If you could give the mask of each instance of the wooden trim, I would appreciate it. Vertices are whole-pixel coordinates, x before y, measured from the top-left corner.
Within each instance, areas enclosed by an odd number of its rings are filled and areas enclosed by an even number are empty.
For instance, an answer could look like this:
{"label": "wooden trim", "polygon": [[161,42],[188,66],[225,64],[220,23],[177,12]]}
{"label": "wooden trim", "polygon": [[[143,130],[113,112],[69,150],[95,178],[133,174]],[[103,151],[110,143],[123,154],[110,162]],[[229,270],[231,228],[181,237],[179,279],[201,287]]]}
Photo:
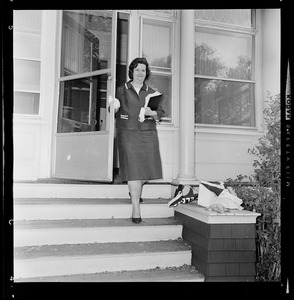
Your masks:
{"label": "wooden trim", "polygon": [[181,213],[190,217],[208,224],[249,224],[256,223],[256,218],[261,215],[258,213],[245,210],[230,210],[230,212],[221,213],[213,212],[215,211],[210,211],[205,208],[198,205],[192,202],[187,204],[179,205],[175,208],[175,211]]}

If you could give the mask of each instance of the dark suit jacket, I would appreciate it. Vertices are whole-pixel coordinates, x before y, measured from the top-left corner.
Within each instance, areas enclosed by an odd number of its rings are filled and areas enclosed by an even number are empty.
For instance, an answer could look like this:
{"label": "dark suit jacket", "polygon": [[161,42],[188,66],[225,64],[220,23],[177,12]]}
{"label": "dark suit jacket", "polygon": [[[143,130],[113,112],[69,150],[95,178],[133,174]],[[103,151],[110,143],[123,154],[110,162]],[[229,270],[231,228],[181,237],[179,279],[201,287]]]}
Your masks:
{"label": "dark suit jacket", "polygon": [[[116,93],[116,97],[120,102],[121,105],[117,113],[117,125],[118,129],[139,130],[156,130],[156,122],[152,117],[146,118],[144,122],[140,123],[138,119],[140,110],[145,104],[145,98],[147,95],[155,92],[155,90],[148,86],[144,83],[138,95],[131,83],[131,81],[129,81],[118,88]],[[159,108],[156,110],[159,121],[163,117],[164,111],[160,103]]]}

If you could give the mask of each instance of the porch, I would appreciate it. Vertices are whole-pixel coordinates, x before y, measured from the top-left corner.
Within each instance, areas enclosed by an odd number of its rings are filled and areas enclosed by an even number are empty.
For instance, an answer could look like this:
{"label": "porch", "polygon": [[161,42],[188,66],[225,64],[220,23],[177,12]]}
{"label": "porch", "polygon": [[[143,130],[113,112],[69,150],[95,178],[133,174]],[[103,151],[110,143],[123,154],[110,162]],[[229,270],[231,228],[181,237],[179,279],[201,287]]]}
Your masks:
{"label": "porch", "polygon": [[86,281],[90,282],[147,281],[157,282],[172,281],[176,282],[185,281],[201,282],[206,281],[255,281],[255,221],[258,213],[233,211],[223,214],[218,214],[198,206],[196,202],[181,204],[175,208],[169,208],[167,204],[173,195],[175,186],[168,184],[145,184],[142,197],[144,201],[141,205],[143,222],[138,226],[130,221],[131,209],[127,185],[121,184],[63,183],[65,181],[57,183],[14,183],[14,210],[15,282],[81,282]]}

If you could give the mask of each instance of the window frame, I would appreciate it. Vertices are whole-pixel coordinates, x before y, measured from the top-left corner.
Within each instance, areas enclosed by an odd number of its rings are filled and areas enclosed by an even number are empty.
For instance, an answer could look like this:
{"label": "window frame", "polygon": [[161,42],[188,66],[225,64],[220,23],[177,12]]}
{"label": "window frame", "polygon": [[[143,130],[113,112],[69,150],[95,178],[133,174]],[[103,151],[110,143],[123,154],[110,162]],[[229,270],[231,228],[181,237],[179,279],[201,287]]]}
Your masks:
{"label": "window frame", "polygon": [[226,128],[249,129],[257,129],[257,124],[258,118],[257,113],[258,111],[256,98],[257,100],[257,66],[258,64],[256,60],[257,54],[257,15],[255,9],[251,9],[251,27],[218,22],[214,21],[204,20],[200,20],[195,17],[194,28],[194,32],[196,32],[196,27],[200,28],[211,29],[218,31],[232,32],[233,33],[248,35],[252,36],[252,48],[251,52],[252,56],[252,79],[248,80],[229,78],[220,77],[214,76],[201,75],[194,73],[194,82],[196,78],[204,79],[224,81],[246,83],[254,85],[254,108],[254,121],[255,121],[253,126],[229,125],[223,124],[195,123],[194,122],[194,126],[201,127],[222,128],[222,127]]}
{"label": "window frame", "polygon": [[14,87],[13,92],[13,98],[15,98],[15,93],[34,94],[38,95],[38,113],[24,113],[18,112],[18,113],[13,110],[13,116],[19,118],[37,119],[38,121],[41,117],[41,90],[42,82],[41,84],[42,68],[42,62],[41,58],[42,54],[42,34],[43,14],[41,11],[41,23],[39,29],[27,27],[25,25],[20,27],[14,23],[13,41],[13,45],[16,39],[20,38],[35,39],[39,44],[40,49],[39,50],[38,57],[27,56],[21,55],[15,55],[15,52],[13,48],[13,63],[16,64],[16,61],[31,62],[38,63],[40,71],[39,77],[40,75],[40,81],[38,89],[31,89],[26,87],[18,88]]}
{"label": "window frame", "polygon": [[145,11],[139,11],[139,56],[143,56],[143,30],[144,20],[147,20],[151,22],[154,21],[154,24],[159,23],[169,23],[171,26],[171,56],[172,56],[171,61],[171,66],[170,71],[160,71],[156,68],[155,70],[150,67],[152,74],[162,76],[166,76],[171,78],[171,87],[170,100],[169,98],[170,104],[170,117],[162,117],[162,123],[165,124],[170,125],[174,124],[174,99],[176,76],[175,68],[176,64],[175,62],[176,56],[176,48],[175,50],[176,33],[177,11],[174,11],[170,14],[166,14],[156,11],[147,10]]}
{"label": "window frame", "polygon": [[[57,120],[56,126],[57,130],[57,134],[68,134],[68,132],[60,132],[61,129],[59,120],[63,119],[62,114],[64,101],[60,101],[60,97],[63,97],[64,92],[64,88],[65,83],[76,80],[89,81],[90,85],[89,104],[89,118],[88,123],[74,120],[71,120],[73,123],[81,125],[90,125],[91,114],[93,106],[92,99],[92,84],[93,80],[90,78],[106,75],[107,77],[110,72],[111,74],[111,66],[102,69],[86,71],[78,73],[74,73],[66,75],[62,74],[65,68],[65,60],[64,62],[65,57],[63,56],[65,45],[65,37],[66,27],[71,28],[68,24],[64,23],[64,12],[69,10],[61,10],[60,21],[60,53],[58,71],[58,77],[57,79],[59,87],[58,88],[58,97]],[[106,12],[111,13],[112,17],[117,16],[117,10],[106,10]],[[88,133],[93,132],[100,132],[95,130],[84,131]],[[74,29],[78,34],[81,34]],[[100,131],[106,131],[104,129]]]}

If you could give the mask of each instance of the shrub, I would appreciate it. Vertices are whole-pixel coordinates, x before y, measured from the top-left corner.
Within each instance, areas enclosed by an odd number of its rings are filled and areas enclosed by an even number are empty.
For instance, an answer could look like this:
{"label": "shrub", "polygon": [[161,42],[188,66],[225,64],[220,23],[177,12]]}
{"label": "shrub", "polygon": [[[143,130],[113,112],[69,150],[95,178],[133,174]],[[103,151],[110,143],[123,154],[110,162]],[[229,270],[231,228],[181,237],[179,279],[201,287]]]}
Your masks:
{"label": "shrub", "polygon": [[256,274],[256,281],[279,281],[281,274],[280,258],[281,250],[280,241],[281,237],[280,226],[280,196],[270,188],[262,186],[257,182],[253,183],[249,185],[242,182],[239,177],[237,181],[229,181],[227,184],[233,187],[238,197],[244,200],[243,201],[244,209],[257,212],[261,214],[257,219],[256,226],[256,249],[257,253]]}
{"label": "shrub", "polygon": [[265,133],[259,140],[259,145],[256,145],[254,149],[249,149],[248,152],[253,154],[257,156],[257,158],[253,164],[255,174],[254,179],[258,182],[263,186],[270,187],[276,192],[280,193],[281,167],[281,138],[280,134],[281,130],[280,117],[280,98],[277,94],[274,98],[269,92],[267,95],[269,99],[268,107],[264,110],[265,126],[266,124]]}
{"label": "shrub", "polygon": [[280,224],[280,183],[281,178],[280,159],[280,100],[279,95],[274,97],[268,93],[269,103],[268,107],[264,111],[266,128],[265,133],[259,140],[259,144],[252,149],[247,150],[258,158],[253,162],[254,174],[250,176],[242,175],[238,175],[236,180],[228,179],[226,184],[233,187],[238,197],[243,199],[244,209],[252,211],[256,211],[262,215],[257,218],[256,227],[257,241],[256,239],[257,249],[256,281],[279,281],[281,278],[281,267],[280,262],[281,248],[280,243],[281,239]]}

